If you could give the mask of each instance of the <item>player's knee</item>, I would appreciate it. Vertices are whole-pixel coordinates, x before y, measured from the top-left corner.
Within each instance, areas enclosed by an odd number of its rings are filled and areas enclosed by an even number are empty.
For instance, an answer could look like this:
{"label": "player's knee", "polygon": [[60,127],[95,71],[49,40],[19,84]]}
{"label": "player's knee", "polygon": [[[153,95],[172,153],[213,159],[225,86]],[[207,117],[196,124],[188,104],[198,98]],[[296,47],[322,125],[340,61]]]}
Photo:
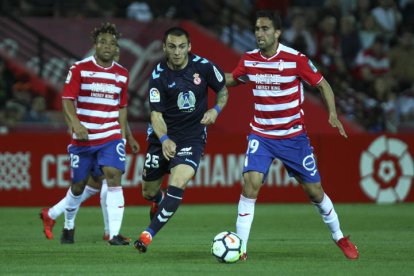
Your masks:
{"label": "player's knee", "polygon": [[111,174],[109,174],[106,178],[107,182],[107,186],[110,187],[114,187],[121,186],[121,175]]}
{"label": "player's knee", "polygon": [[94,179],[96,178],[90,177],[88,180],[87,185],[96,189],[100,189],[101,187],[101,185],[102,181],[98,178]]}
{"label": "player's knee", "polygon": [[71,191],[73,195],[78,196],[82,194],[84,190],[85,184],[79,183],[75,183],[71,185]]}
{"label": "player's knee", "polygon": [[154,198],[156,195],[157,193],[158,192],[151,189],[144,189],[143,187],[142,191],[142,195],[146,200],[150,200]]}

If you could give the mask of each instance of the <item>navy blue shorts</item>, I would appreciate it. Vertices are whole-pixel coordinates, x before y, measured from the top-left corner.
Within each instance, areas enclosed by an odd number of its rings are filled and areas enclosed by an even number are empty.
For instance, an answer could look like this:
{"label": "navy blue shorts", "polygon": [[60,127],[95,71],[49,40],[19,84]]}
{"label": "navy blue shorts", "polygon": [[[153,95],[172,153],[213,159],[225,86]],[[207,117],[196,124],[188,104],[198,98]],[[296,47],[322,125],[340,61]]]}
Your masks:
{"label": "navy blue shorts", "polygon": [[98,176],[100,172],[96,172],[97,166],[99,169],[104,166],[116,168],[123,172],[125,171],[125,145],[122,139],[118,139],[96,146],[75,146],[71,145],[67,148],[70,155],[71,173],[71,178],[73,183],[79,182],[87,178],[91,174],[94,176]]}
{"label": "navy blue shorts", "polygon": [[291,177],[297,176],[305,183],[315,183],[320,182],[320,177],[313,152],[313,148],[310,144],[309,137],[304,133],[294,137],[283,139],[275,139],[265,138],[251,133],[248,137],[248,147],[244,164],[243,173],[250,171],[256,171],[264,174],[263,183],[267,176],[270,166],[275,158],[279,159],[284,165]]}
{"label": "navy blue shorts", "polygon": [[158,179],[169,173],[172,168],[180,164],[185,164],[191,166],[197,173],[198,166],[204,151],[205,146],[205,142],[193,141],[177,143],[176,152],[175,156],[169,161],[165,158],[162,152],[162,148],[161,144],[149,144],[147,150],[144,164],[143,173],[143,181],[153,181]]}

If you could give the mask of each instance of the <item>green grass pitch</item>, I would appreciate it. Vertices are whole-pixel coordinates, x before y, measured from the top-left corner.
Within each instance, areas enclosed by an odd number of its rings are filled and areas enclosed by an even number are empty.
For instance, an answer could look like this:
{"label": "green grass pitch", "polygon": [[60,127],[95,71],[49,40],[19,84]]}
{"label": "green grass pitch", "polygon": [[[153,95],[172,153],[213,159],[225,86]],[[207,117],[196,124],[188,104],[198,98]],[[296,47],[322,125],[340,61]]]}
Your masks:
{"label": "green grass pitch", "polygon": [[[248,261],[232,264],[222,264],[216,261],[210,253],[211,239],[218,233],[225,230],[235,231],[237,204],[229,205],[189,205],[183,204],[169,223],[155,238],[146,254],[140,254],[131,246],[112,247],[102,241],[103,227],[101,211],[98,207],[83,207],[78,214],[76,225],[75,245],[61,245],[59,240],[64,218],[59,218],[54,228],[55,240],[46,240],[42,231],[41,220],[37,217],[41,208],[0,208],[0,275],[185,275],[362,275],[414,275],[414,204],[382,205],[367,204],[335,205],[344,233],[351,236],[351,240],[357,244],[360,252],[360,259],[353,261],[347,260],[337,246],[331,241],[329,232],[314,208],[309,204],[257,204],[254,222],[248,247]],[[148,224],[148,207],[126,207],[121,233],[135,239]]]}

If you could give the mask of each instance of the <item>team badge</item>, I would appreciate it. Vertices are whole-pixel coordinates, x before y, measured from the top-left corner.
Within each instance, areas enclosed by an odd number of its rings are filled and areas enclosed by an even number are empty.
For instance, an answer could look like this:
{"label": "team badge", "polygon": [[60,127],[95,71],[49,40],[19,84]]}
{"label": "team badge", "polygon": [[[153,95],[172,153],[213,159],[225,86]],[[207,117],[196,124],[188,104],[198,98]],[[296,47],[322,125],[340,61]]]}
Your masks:
{"label": "team badge", "polygon": [[119,74],[117,72],[115,75],[115,81],[118,82],[119,82],[120,78]]}
{"label": "team badge", "polygon": [[282,60],[280,60],[278,65],[278,69],[279,71],[283,71],[284,69],[284,61]]}
{"label": "team badge", "polygon": [[152,103],[155,103],[160,102],[160,93],[158,89],[156,88],[151,88],[149,93],[150,95],[149,94],[150,98],[150,102]]}
{"label": "team badge", "polygon": [[197,73],[196,73],[193,75],[194,79],[193,81],[195,85],[199,85],[201,83],[201,79],[199,74]]}
{"label": "team badge", "polygon": [[192,91],[188,91],[186,92],[180,92],[177,99],[177,105],[180,111],[183,112],[193,112],[195,109],[196,99],[195,95]]}

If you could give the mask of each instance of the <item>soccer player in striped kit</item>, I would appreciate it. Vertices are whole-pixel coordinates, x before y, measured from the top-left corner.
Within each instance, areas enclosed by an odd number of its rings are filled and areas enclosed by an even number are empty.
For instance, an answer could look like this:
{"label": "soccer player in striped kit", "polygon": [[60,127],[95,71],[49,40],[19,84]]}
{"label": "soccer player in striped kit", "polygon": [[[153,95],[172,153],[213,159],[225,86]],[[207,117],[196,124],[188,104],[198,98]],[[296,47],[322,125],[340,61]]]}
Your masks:
{"label": "soccer player in striped kit", "polygon": [[[103,240],[109,241],[110,237],[109,232],[109,228],[108,215],[106,205],[107,193],[108,189],[106,180],[102,171],[98,165],[94,165],[87,183],[81,196],[81,203],[82,203],[100,191],[100,202],[103,215],[104,227],[104,231]],[[66,205],[66,195],[57,203],[49,208],[43,208],[40,213],[40,217],[42,220],[45,237],[50,240],[53,240],[53,228],[58,217],[65,211]],[[138,142],[137,142],[132,134],[128,124],[127,125],[126,139],[133,154],[138,154],[140,147]],[[116,54],[114,57],[114,62],[119,62],[120,58],[120,47],[117,45]],[[72,239],[64,239],[61,241],[71,243],[75,241]],[[123,237],[125,241],[130,241],[130,237],[125,237],[120,234],[117,235]],[[74,225],[75,217],[73,217],[71,222],[65,222]],[[72,128],[69,126],[69,132],[72,136]],[[67,124],[71,124],[68,121]]]}
{"label": "soccer player in striped kit", "polygon": [[68,126],[72,129],[73,134],[71,143],[68,148],[70,155],[72,184],[66,196],[65,225],[62,234],[61,243],[73,243],[74,237],[74,225],[69,223],[76,214],[80,206],[82,193],[94,164],[98,165],[102,170],[107,181],[108,188],[106,201],[110,236],[109,245],[125,245],[130,244],[119,233],[122,222],[124,210],[124,198],[121,183],[121,177],[125,169],[125,141],[127,122],[127,92],[129,77],[128,70],[113,60],[117,51],[117,42],[119,35],[115,25],[108,23],[104,23],[92,32],[95,50],[95,54],[72,65],[66,79],[62,97],[63,111],[69,122]]}
{"label": "soccer player in striped kit", "polygon": [[251,132],[248,138],[248,144],[243,171],[244,184],[238,207],[238,216],[236,224],[237,234],[243,239],[244,253],[240,259],[247,259],[247,243],[253,219],[255,203],[260,189],[267,176],[268,171],[273,159],[277,158],[282,161],[290,176],[294,177],[302,186],[309,199],[318,210],[324,222],[330,230],[334,241],[348,259],[357,259],[359,254],[355,245],[341,231],[338,217],[332,202],[321,186],[321,181],[313,151],[306,133],[304,123],[304,114],[301,107],[304,97],[302,80],[319,89],[325,101],[329,114],[329,122],[332,127],[338,128],[340,134],[347,139],[347,134],[337,116],[333,92],[329,84],[308,58],[301,53],[278,42],[281,32],[281,19],[271,11],[259,11],[256,16],[255,33],[257,43],[259,48],[245,53],[232,73],[225,73],[227,86],[235,86],[246,81],[255,83],[253,90],[255,104],[254,117],[250,123]]}

